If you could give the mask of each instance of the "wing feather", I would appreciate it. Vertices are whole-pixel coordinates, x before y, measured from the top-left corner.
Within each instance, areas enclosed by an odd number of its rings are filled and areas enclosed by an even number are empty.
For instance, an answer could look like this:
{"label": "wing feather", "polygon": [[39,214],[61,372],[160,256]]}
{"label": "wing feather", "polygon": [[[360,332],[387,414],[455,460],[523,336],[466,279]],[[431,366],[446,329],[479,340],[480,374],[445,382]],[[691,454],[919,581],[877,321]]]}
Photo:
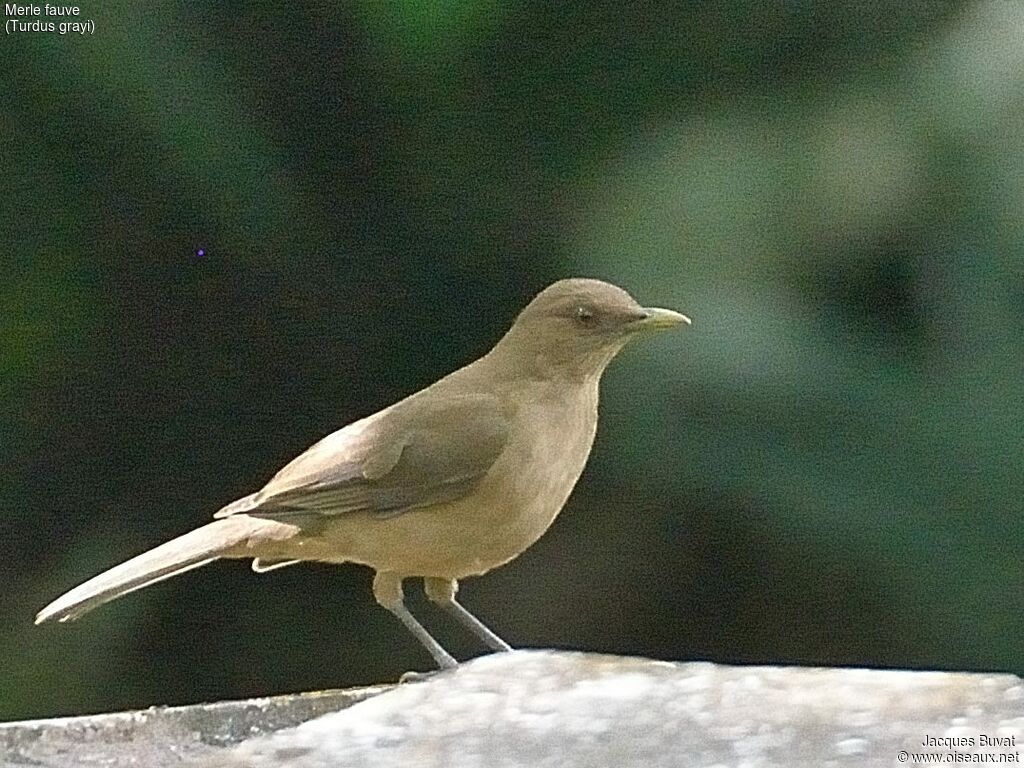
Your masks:
{"label": "wing feather", "polygon": [[277,519],[298,515],[333,515],[364,511],[383,517],[392,517],[408,510],[454,500],[471,491],[503,451],[508,439],[508,421],[496,397],[485,395],[462,395],[434,399],[428,406],[414,397],[360,422],[356,422],[322,440],[281,470],[247,505],[246,514]]}

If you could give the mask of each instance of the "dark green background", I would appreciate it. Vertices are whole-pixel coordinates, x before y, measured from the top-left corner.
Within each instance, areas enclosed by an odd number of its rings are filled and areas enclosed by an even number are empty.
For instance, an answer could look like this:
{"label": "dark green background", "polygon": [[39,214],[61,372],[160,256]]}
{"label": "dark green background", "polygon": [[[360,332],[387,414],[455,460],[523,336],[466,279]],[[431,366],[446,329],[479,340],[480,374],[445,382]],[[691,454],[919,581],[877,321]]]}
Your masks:
{"label": "dark green background", "polygon": [[[123,599],[71,625],[32,627],[37,608],[86,577],[207,520],[220,505],[257,488],[284,462],[326,433],[388,404],[486,351],[532,294],[560,276],[591,275],[620,283],[643,301],[689,312],[694,327],[629,348],[605,375],[599,440],[579,487],[550,533],[512,565],[463,586],[464,602],[514,644],[729,662],[832,664],[1022,671],[1024,398],[1024,5],[1006,0],[972,3],[794,0],[655,3],[371,0],[312,4],[82,2],[94,36],[5,35],[0,53],[0,720],[388,681],[430,659],[370,597],[368,570],[309,565],[257,577],[243,563],[220,563]],[[412,591],[412,605],[458,655],[480,653]]]}

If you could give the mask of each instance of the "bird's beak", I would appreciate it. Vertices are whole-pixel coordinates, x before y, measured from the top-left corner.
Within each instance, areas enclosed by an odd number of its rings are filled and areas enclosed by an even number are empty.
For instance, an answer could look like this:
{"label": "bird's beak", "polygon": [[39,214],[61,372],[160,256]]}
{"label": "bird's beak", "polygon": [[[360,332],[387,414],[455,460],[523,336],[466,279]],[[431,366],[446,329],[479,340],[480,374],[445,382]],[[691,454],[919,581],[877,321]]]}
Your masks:
{"label": "bird's beak", "polygon": [[640,317],[630,324],[636,329],[664,330],[676,327],[682,324],[691,324],[690,318],[676,311],[662,308],[644,308]]}

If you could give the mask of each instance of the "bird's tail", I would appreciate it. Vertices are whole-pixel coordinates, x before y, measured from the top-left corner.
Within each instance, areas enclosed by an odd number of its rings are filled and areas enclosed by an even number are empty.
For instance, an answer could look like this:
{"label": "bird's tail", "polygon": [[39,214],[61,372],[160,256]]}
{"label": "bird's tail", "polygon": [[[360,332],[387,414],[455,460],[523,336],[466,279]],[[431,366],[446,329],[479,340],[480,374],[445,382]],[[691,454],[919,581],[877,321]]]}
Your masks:
{"label": "bird's tail", "polygon": [[295,527],[269,520],[239,515],[216,521],[189,532],[110,569],[77,586],[42,609],[36,616],[35,624],[55,619],[61,622],[75,619],[100,605],[126,594],[187,571],[207,564],[227,554],[234,547],[263,540],[278,540],[287,538],[296,531]]}

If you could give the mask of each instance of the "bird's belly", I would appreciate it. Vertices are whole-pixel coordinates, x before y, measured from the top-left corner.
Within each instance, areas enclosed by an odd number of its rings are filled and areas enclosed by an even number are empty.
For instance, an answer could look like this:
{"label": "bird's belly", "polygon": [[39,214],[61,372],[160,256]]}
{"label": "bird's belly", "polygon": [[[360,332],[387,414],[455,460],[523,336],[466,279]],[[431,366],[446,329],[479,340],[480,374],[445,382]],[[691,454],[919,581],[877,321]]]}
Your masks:
{"label": "bird's belly", "polygon": [[468,500],[408,511],[392,518],[383,519],[364,514],[343,515],[330,521],[318,535],[299,538],[291,544],[300,558],[338,562],[355,562],[406,576],[434,576],[457,579],[484,573],[511,560],[532,544],[545,532],[559,512],[575,481],[563,481],[556,490],[551,482],[539,482],[516,493],[478,493]]}

